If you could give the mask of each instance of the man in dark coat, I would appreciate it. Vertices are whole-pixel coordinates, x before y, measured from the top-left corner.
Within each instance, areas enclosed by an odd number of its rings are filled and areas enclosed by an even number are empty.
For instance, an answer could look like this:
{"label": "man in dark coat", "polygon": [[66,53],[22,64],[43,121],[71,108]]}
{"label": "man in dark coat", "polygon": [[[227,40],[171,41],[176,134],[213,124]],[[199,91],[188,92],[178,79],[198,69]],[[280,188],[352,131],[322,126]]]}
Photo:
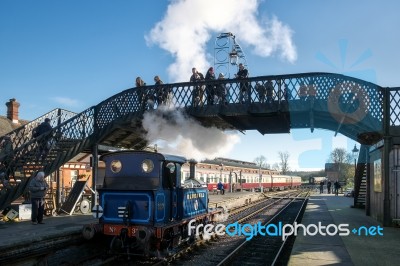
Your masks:
{"label": "man in dark coat", "polygon": [[49,152],[50,148],[50,143],[49,143],[51,136],[49,135],[40,138],[40,136],[45,134],[52,130],[52,126],[50,124],[50,119],[46,118],[44,122],[43,122],[37,127],[35,129],[33,133],[33,137],[35,138],[39,138],[37,142],[38,144],[38,151],[36,157],[37,161],[41,160],[40,159],[44,160],[47,156]]}
{"label": "man in dark coat", "polygon": [[334,191],[336,196],[338,196],[339,191],[340,187],[341,187],[339,182],[338,181],[337,179],[334,183]]}
{"label": "man in dark coat", "polygon": [[[245,99],[246,101],[248,99],[250,102],[250,99],[247,94],[248,94],[249,84],[247,81],[241,81],[240,84],[240,93],[239,102],[241,103],[245,103]],[[235,78],[239,79],[244,80],[248,78],[248,70],[244,68],[244,66],[241,62],[239,65],[239,69],[237,73],[236,75],[235,73]]]}
{"label": "man in dark coat", "polygon": [[328,194],[331,194],[331,181],[328,181],[327,186]]}
{"label": "man in dark coat", "polygon": [[[193,87],[192,96],[192,105],[195,107],[203,103],[203,99],[204,91],[205,90],[204,86],[195,86]],[[204,77],[202,73],[198,72],[196,68],[194,66],[192,69],[192,74],[189,81],[194,83],[204,81]]]}

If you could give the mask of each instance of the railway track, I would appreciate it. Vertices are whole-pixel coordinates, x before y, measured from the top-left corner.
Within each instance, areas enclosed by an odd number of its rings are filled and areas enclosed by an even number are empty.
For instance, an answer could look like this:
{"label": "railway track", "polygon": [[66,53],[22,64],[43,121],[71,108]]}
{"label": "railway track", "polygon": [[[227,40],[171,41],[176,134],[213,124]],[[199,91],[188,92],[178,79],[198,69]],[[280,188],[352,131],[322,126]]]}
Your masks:
{"label": "railway track", "polygon": [[[283,239],[281,235],[272,236],[268,235],[263,236],[258,234],[248,241],[244,241],[233,251],[221,261],[218,265],[274,265],[279,261],[284,259],[280,257],[284,250],[289,238]],[[277,225],[281,222],[283,224],[292,224],[299,219],[301,213],[304,209],[306,200],[292,199],[271,219],[264,224],[265,228],[269,225]]]}
{"label": "railway track", "polygon": [[[202,266],[213,265],[231,265],[236,263],[236,265],[243,265],[247,261],[251,262],[247,265],[269,265],[263,261],[252,260],[248,260],[248,254],[244,258],[240,256],[240,252],[249,242],[253,242],[255,246],[243,252],[251,254],[262,253],[267,253],[261,249],[257,252],[257,246],[263,246],[265,243],[254,241],[246,241],[244,236],[213,236],[210,240],[200,244],[198,242],[196,246],[183,251],[168,259],[168,264],[181,265],[194,265],[201,264]],[[226,225],[233,222],[233,219],[237,219],[238,224],[242,224],[245,222],[249,224],[255,224],[262,220],[264,224],[273,223],[274,219],[283,219],[284,212],[289,217],[296,216],[295,220],[299,218],[299,212],[290,212],[288,207],[291,202],[300,202],[305,205],[308,195],[303,192],[290,192],[277,196],[268,197],[264,200],[255,202],[253,206],[249,206],[244,210],[236,209],[224,224]],[[267,256],[271,256],[271,253],[278,254],[286,249],[282,246],[278,247],[280,248],[269,251]],[[286,223],[291,221],[288,217],[281,222]],[[276,242],[275,244],[271,242],[270,246],[277,246]],[[262,257],[262,255],[254,255],[254,257]],[[237,212],[243,214],[238,216]]]}

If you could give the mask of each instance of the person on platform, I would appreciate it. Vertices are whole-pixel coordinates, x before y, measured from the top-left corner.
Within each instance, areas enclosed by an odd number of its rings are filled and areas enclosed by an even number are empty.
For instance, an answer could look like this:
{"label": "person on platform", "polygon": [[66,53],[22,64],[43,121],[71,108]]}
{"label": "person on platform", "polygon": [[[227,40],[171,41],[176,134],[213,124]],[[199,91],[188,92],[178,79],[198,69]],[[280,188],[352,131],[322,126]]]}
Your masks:
{"label": "person on platform", "polygon": [[324,193],[323,192],[324,187],[324,183],[322,180],[320,183],[320,194]]}
{"label": "person on platform", "polygon": [[221,181],[219,181],[219,183],[217,185],[217,189],[220,191],[221,195],[224,195],[224,191],[225,193],[224,188],[224,187]]}
{"label": "person on platform", "polygon": [[340,187],[341,187],[339,182],[338,181],[337,179],[334,183],[334,192],[337,197],[339,192]]}
{"label": "person on platform", "polygon": [[44,224],[43,219],[44,213],[45,201],[44,199],[46,194],[49,187],[45,179],[45,172],[41,171],[36,174],[36,176],[30,181],[29,185],[29,189],[31,200],[32,207],[31,216],[31,221],[33,225],[42,224]]}
{"label": "person on platform", "polygon": [[327,186],[328,194],[331,194],[331,185],[332,185],[330,180],[329,182],[328,180]]}

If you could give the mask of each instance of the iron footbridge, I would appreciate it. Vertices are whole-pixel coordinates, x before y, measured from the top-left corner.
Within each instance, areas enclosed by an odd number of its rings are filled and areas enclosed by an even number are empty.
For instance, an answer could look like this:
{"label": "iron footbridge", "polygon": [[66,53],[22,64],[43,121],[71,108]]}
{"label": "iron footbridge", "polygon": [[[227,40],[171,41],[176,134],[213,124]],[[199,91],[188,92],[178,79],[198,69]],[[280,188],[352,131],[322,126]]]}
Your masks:
{"label": "iron footbridge", "polygon": [[[288,133],[294,128],[309,128],[312,132],[315,128],[326,129],[342,134],[365,145],[374,144],[383,138],[386,125],[394,135],[399,135],[397,127],[400,122],[400,97],[399,88],[383,88],[375,84],[358,79],[338,74],[326,73],[304,73],[296,74],[254,77],[246,79],[228,79],[193,83],[189,82],[148,86],[127,89],[77,114],[61,109],[54,110],[7,134],[12,140],[14,147],[12,154],[12,161],[7,163],[7,170],[11,173],[9,180],[0,185],[0,209],[3,209],[23,194],[33,173],[42,169],[48,176],[79,153],[86,152],[90,153],[95,145],[103,145],[128,149],[144,149],[148,143],[142,121],[144,115],[148,112],[167,117],[171,113],[179,111],[197,120],[205,127],[215,127],[221,130],[258,130],[261,134]],[[50,118],[53,129],[37,138],[31,136],[32,129],[46,118]],[[48,140],[50,151],[46,157],[38,157],[39,143],[44,139]],[[390,125],[384,122],[386,117],[390,117]]]}

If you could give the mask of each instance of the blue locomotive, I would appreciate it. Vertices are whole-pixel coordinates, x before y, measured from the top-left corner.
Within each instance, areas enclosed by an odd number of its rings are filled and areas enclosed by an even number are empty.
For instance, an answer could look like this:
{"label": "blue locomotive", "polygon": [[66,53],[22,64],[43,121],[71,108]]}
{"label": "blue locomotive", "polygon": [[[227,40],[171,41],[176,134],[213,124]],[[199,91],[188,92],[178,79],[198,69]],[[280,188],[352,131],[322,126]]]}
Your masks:
{"label": "blue locomotive", "polygon": [[[181,167],[188,161],[183,157],[163,154],[154,152],[142,151],[120,151],[103,155],[100,159],[105,162],[105,174],[103,186],[99,191],[99,205],[103,212],[98,224],[92,226],[96,226],[95,231],[100,232],[104,235],[110,237],[110,248],[115,251],[122,249],[130,254],[144,254],[150,256],[159,255],[163,252],[169,250],[190,239],[187,225],[190,220],[195,219],[197,223],[206,224],[213,220],[214,213],[208,210],[208,188],[195,179],[195,166],[193,161],[190,166],[190,179],[182,182]],[[84,237],[87,230],[86,235],[92,235],[88,226],[84,230]]]}

